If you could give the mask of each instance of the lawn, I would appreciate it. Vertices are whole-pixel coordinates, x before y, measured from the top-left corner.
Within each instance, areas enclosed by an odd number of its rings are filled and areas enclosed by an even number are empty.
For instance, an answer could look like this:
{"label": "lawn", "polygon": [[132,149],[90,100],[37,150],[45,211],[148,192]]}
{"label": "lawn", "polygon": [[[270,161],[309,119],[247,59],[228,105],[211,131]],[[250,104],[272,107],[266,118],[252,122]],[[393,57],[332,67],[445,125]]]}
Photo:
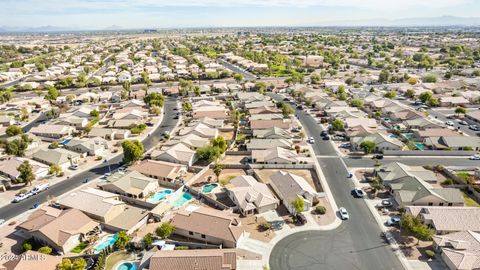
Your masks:
{"label": "lawn", "polygon": [[468,179],[472,177],[468,172],[458,172],[456,175],[461,178],[464,182],[468,184],[468,182],[469,184]]}
{"label": "lawn", "polygon": [[479,205],[475,200],[470,197],[465,193],[463,193],[464,200],[465,204],[465,206],[472,207],[480,207],[480,203]]}
{"label": "lawn", "polygon": [[88,245],[88,243],[83,242],[79,244],[76,247],[71,250],[72,253],[76,253],[78,254],[82,252]]}

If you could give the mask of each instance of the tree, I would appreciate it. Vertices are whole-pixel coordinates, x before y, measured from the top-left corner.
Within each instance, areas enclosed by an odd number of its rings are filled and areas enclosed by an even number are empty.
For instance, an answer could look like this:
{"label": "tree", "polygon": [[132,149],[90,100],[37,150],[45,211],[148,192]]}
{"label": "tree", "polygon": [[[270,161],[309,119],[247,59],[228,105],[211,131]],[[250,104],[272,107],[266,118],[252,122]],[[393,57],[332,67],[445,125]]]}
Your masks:
{"label": "tree", "polygon": [[10,101],[13,97],[12,90],[10,89],[0,89],[0,104],[3,104]]}
{"label": "tree", "polygon": [[263,82],[258,82],[256,83],[255,84],[255,88],[259,93],[264,94],[268,86],[267,87],[267,83]]}
{"label": "tree", "polygon": [[405,92],[405,96],[408,98],[414,98],[415,94],[415,91],[413,89],[409,89]]}
{"label": "tree", "polygon": [[321,79],[321,75],[317,73],[312,73],[310,77],[311,82],[312,84],[316,84],[320,83]]}
{"label": "tree", "polygon": [[331,126],[334,131],[340,131],[344,129],[344,123],[340,118],[336,118],[332,123],[332,125]]}
{"label": "tree", "polygon": [[127,231],[119,231],[117,234],[117,239],[114,245],[119,248],[125,248],[129,241],[130,241],[130,236],[125,232]]}
{"label": "tree", "polygon": [[371,141],[364,141],[359,144],[360,148],[364,150],[365,154],[369,154],[373,152],[375,148],[375,142]]}
{"label": "tree", "polygon": [[59,175],[62,171],[62,167],[61,169],[60,165],[56,164],[52,164],[50,167],[49,172],[50,174]]}
{"label": "tree", "polygon": [[188,112],[193,110],[192,104],[189,102],[184,102],[183,104],[182,102],[182,107],[184,110]]}
{"label": "tree", "polygon": [[97,110],[93,110],[90,112],[90,116],[97,118],[99,118],[100,114]]}
{"label": "tree", "polygon": [[417,79],[415,77],[412,77],[408,78],[407,82],[411,85],[413,85],[417,84]]}
{"label": "tree", "polygon": [[56,266],[56,270],[84,270],[87,265],[86,260],[80,257],[81,258],[77,258],[72,262],[70,259],[66,258],[62,259],[62,261]]}
{"label": "tree", "polygon": [[50,86],[50,87],[47,88],[48,93],[46,94],[44,98],[47,100],[49,100],[51,102],[56,101],[56,100],[60,94],[58,90],[55,88]]}
{"label": "tree", "polygon": [[427,241],[431,240],[431,239],[434,234],[435,233],[433,229],[422,223],[422,220],[418,217],[414,217],[408,214],[403,214],[400,223],[401,228],[415,236],[418,240],[417,245],[420,240]]}
{"label": "tree", "polygon": [[124,90],[128,93],[128,98],[132,97],[131,96],[131,82],[129,80],[125,80],[123,83],[123,85],[122,85]]}
{"label": "tree", "polygon": [[427,75],[426,75],[422,78],[423,82],[429,83],[433,83],[437,82],[437,77],[435,75],[429,74]]}
{"label": "tree", "polygon": [[304,206],[305,208],[304,201],[301,197],[298,197],[291,202],[291,203],[297,213],[300,213],[304,211]]}
{"label": "tree", "polygon": [[363,100],[359,99],[353,99],[350,101],[350,105],[354,107],[362,107],[364,104]]}
{"label": "tree", "polygon": [[234,80],[238,83],[242,82],[244,79],[243,75],[239,74],[234,74],[233,76]]}
{"label": "tree", "polygon": [[150,107],[149,113],[150,112],[152,114],[157,116],[160,115],[161,111],[160,107],[153,105],[155,106]]}
{"label": "tree", "polygon": [[20,139],[16,139],[6,144],[5,151],[7,154],[11,155],[20,156],[18,157],[24,156],[28,146],[32,141],[28,136],[27,134],[23,134]]}
{"label": "tree", "polygon": [[134,140],[130,141],[131,140],[126,140],[121,143],[123,150],[124,154],[123,161],[126,164],[130,164],[139,160],[142,158],[144,152],[144,148],[143,144],[139,141],[138,140]]}
{"label": "tree", "polygon": [[212,162],[218,159],[221,155],[222,154],[220,149],[218,147],[214,147],[210,145],[206,145],[208,146],[204,146],[197,149],[196,152],[197,157],[201,160],[205,160],[209,162]]}
{"label": "tree", "polygon": [[427,91],[425,92],[424,92],[419,95],[419,99],[424,103],[425,103],[433,97],[433,93],[431,91]]}
{"label": "tree", "polygon": [[5,131],[7,135],[11,137],[12,136],[18,135],[19,134],[23,134],[23,130],[19,127],[15,125],[11,125],[7,127],[6,131]]}
{"label": "tree", "polygon": [[220,150],[222,154],[226,151],[227,147],[228,147],[227,142],[222,136],[218,136],[217,138],[213,138],[210,140],[210,144],[214,147],[218,147]]}
{"label": "tree", "polygon": [[44,246],[40,248],[39,247],[38,252],[45,254],[51,254],[53,250],[52,249],[52,248],[48,246]]}
{"label": "tree", "polygon": [[221,173],[223,169],[223,166],[221,164],[215,163],[213,169],[213,171],[217,178],[217,182],[219,180],[219,176]]}
{"label": "tree", "polygon": [[33,174],[33,169],[28,160],[25,160],[24,162],[17,167],[17,171],[21,174],[17,177],[17,181],[20,182],[24,183],[26,185],[30,184],[30,183],[36,179],[34,172]]}
{"label": "tree", "polygon": [[164,106],[165,98],[161,93],[153,92],[144,97],[144,102],[150,107],[155,106],[160,107],[160,108]]}
{"label": "tree", "polygon": [[389,92],[385,93],[384,97],[392,99],[396,97],[397,93],[398,92],[391,90],[393,91],[387,91]]}
{"label": "tree", "polygon": [[456,113],[454,114],[461,115],[459,114],[464,114],[466,113],[466,109],[462,107],[457,107],[454,112]]}
{"label": "tree", "polygon": [[153,241],[153,237],[152,233],[148,233],[143,237],[143,241],[145,248],[147,248],[152,245]]}
{"label": "tree", "polygon": [[170,237],[175,231],[175,227],[170,223],[168,222],[164,222],[166,223],[162,223],[156,230],[156,235],[162,238],[163,239]]}

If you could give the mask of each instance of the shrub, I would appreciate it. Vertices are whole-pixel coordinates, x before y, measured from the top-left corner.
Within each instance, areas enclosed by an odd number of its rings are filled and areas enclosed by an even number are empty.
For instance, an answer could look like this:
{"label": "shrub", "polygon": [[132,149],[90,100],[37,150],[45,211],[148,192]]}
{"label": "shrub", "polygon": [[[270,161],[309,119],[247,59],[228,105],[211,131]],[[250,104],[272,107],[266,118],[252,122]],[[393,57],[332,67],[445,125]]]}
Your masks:
{"label": "shrub", "polygon": [[33,242],[33,240],[31,239],[26,239],[28,240],[24,240],[22,244],[22,250],[25,251],[32,250]]}
{"label": "shrub", "polygon": [[323,206],[317,206],[315,209],[315,211],[317,214],[324,215],[326,212],[326,208]]}
{"label": "shrub", "polygon": [[269,222],[262,222],[264,223],[260,224],[261,229],[265,231],[270,230],[272,228],[272,224]]}
{"label": "shrub", "polygon": [[453,184],[453,180],[449,178],[445,180],[440,184],[445,185],[452,185]]}
{"label": "shrub", "polygon": [[174,233],[175,229],[175,227],[170,223],[164,223],[156,229],[156,235],[164,239],[165,238],[167,238]]}
{"label": "shrub", "polygon": [[51,254],[52,252],[52,248],[51,248],[48,246],[44,246],[40,248],[39,247],[38,252],[45,254]]}
{"label": "shrub", "polygon": [[187,246],[177,246],[173,249],[178,250],[187,250],[190,248]]}
{"label": "shrub", "polygon": [[433,259],[435,256],[435,252],[431,250],[426,250],[425,252],[428,258],[429,258]]}

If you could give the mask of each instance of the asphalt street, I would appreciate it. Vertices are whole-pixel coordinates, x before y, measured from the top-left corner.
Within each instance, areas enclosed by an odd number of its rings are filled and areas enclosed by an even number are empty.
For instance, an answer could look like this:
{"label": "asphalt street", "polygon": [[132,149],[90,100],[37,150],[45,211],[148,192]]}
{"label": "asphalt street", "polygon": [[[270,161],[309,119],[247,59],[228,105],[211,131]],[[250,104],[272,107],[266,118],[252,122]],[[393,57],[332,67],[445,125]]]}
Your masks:
{"label": "asphalt street", "polygon": [[[326,269],[367,269],[372,270],[403,269],[402,265],[388,244],[380,237],[381,231],[372,214],[363,199],[354,198],[351,194],[354,185],[348,177],[348,172],[342,160],[337,154],[330,141],[323,141],[320,136],[321,128],[311,116],[298,109],[296,113],[306,131],[307,136],[312,136],[315,140],[313,147],[315,154],[319,156],[318,161],[338,207],[344,207],[349,211],[350,219],[344,222],[339,228],[329,231],[313,231],[297,233],[285,238],[276,245],[271,253],[270,262],[271,269],[280,270],[299,269]],[[278,100],[283,99],[278,95],[270,94]]]}
{"label": "asphalt street", "polygon": [[[52,186],[47,190],[18,203],[12,203],[4,207],[0,208],[0,219],[10,219],[32,208],[35,203],[42,203],[46,201],[48,196],[58,197],[83,184],[84,179],[94,179],[110,171],[113,171],[122,165],[123,155],[119,155],[87,171],[78,174],[68,179],[58,183]],[[162,122],[155,131],[154,131],[142,141],[146,152],[147,151],[156,146],[165,131],[171,131],[179,120],[175,119],[175,109],[177,106],[177,100],[173,99],[167,99],[165,103],[164,113],[164,117]]]}

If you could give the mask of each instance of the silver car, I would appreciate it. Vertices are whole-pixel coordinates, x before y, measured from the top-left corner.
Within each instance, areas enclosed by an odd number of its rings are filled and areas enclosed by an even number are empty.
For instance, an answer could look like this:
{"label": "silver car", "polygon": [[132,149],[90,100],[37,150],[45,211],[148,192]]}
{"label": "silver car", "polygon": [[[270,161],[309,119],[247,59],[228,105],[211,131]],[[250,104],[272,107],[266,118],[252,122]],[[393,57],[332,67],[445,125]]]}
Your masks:
{"label": "silver car", "polygon": [[339,213],[342,220],[347,220],[349,219],[349,215],[347,211],[344,207],[340,207],[339,209]]}

